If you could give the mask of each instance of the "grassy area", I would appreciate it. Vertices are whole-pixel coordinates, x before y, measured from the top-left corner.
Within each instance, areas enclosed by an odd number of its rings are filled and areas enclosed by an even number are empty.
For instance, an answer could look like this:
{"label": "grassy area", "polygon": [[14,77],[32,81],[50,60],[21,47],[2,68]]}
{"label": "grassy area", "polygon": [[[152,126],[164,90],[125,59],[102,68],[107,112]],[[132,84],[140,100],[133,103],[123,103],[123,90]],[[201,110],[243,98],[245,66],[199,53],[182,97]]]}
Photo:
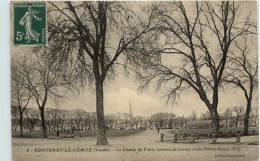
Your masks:
{"label": "grassy area", "polygon": [[[122,137],[136,134],[145,131],[143,130],[107,130],[106,133],[107,133],[107,137]],[[96,137],[97,133],[97,130],[87,130],[85,131],[75,131],[74,134],[75,137],[80,137],[81,134],[81,137]],[[24,138],[42,138],[42,132],[40,131],[36,131],[32,132],[24,132]],[[55,131],[47,131],[47,136],[50,138],[56,137],[57,132]],[[19,131],[17,132],[12,132],[12,137],[20,137]]]}
{"label": "grassy area", "polygon": [[[201,136],[208,136],[208,133],[212,132],[211,131],[211,129],[173,129],[169,131],[169,133],[173,133],[178,131],[178,133],[187,133],[189,135],[192,133],[196,134],[194,135],[199,134]],[[220,128],[220,132],[221,132],[223,137],[229,136],[228,135],[230,130],[232,132],[232,136],[235,136],[237,131],[240,131],[240,134],[243,135],[243,133],[244,129],[242,128],[234,129],[236,128]],[[259,130],[256,128],[249,128],[249,135],[253,135],[253,130],[255,130],[255,133],[258,134]]]}

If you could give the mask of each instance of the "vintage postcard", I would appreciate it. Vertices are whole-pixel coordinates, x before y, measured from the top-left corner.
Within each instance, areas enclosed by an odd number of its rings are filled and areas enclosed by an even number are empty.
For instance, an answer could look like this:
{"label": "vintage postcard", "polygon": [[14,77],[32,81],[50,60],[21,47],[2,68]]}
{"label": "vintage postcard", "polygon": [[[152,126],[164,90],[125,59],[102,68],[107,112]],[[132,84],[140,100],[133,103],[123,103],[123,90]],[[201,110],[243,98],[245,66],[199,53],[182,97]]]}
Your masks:
{"label": "vintage postcard", "polygon": [[13,161],[35,160],[40,161],[70,161],[74,160],[105,161],[185,161],[189,160],[200,161],[247,161],[259,160],[258,79],[257,1],[147,1],[143,2],[131,1],[10,1],[11,24],[10,26],[11,88],[12,156]]}

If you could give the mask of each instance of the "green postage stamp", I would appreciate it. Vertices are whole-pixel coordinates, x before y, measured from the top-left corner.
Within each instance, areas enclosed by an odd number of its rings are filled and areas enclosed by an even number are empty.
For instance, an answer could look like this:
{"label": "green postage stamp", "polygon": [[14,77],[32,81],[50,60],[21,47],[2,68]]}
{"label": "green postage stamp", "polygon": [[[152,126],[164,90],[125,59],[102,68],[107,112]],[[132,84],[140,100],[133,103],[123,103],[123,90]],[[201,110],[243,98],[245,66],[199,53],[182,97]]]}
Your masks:
{"label": "green postage stamp", "polygon": [[14,45],[46,45],[46,14],[46,3],[44,2],[13,2],[13,39]]}

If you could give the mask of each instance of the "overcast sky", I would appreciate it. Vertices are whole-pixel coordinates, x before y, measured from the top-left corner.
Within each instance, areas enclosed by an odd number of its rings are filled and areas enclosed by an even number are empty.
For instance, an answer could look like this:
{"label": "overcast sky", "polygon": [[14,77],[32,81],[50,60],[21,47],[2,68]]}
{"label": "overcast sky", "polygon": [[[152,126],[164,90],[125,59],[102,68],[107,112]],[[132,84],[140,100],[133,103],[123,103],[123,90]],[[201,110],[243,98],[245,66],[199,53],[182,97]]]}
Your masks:
{"label": "overcast sky", "polygon": [[[173,112],[180,116],[189,116],[194,109],[199,114],[206,111],[207,108],[197,95],[192,89],[185,94],[181,95],[180,99],[177,104],[165,104],[166,100],[167,99],[163,98],[165,91],[160,91],[156,92],[153,86],[141,92],[138,89],[138,84],[133,77],[131,78],[126,78],[124,74],[120,74],[113,83],[112,82],[104,88],[104,108],[105,114],[121,112],[119,113],[129,112],[130,108],[130,101],[132,107],[133,115],[136,116],[138,115],[146,117],[158,112]],[[47,107],[55,108],[54,107],[65,109],[70,109],[81,108],[87,111],[95,111],[95,94],[90,91],[89,89],[85,88],[80,94],[72,93],[67,94],[65,99],[61,100],[57,106],[52,100],[48,100]],[[219,109],[219,113],[223,112],[225,108],[236,106],[246,106],[246,101],[242,92],[240,89],[229,89],[224,92],[220,89]],[[253,106],[257,106],[257,96],[253,100]],[[31,105],[36,107],[35,102]]]}
{"label": "overcast sky", "polygon": [[[178,103],[172,104],[165,104],[166,100],[163,96],[166,94],[165,89],[160,91],[156,92],[153,85],[143,91],[138,91],[139,83],[135,81],[134,76],[127,77],[119,70],[118,74],[114,81],[105,86],[104,91],[104,108],[105,114],[121,112],[119,113],[129,112],[130,108],[130,101],[132,106],[133,115],[148,116],[158,112],[172,112],[180,116],[189,116],[194,109],[199,114],[206,111],[208,109],[205,105],[200,99],[196,93],[191,89],[187,92],[181,95]],[[46,106],[51,108],[72,109],[80,108],[89,111],[95,111],[96,106],[95,105],[95,94],[91,92],[89,88],[85,88],[78,94],[74,93],[66,92],[66,98],[60,101],[59,104],[55,104],[53,100],[49,99]],[[237,106],[246,106],[246,101],[244,95],[240,89],[226,89],[224,92],[222,88],[220,91],[219,105],[218,108],[219,113],[223,112],[225,108]],[[17,51],[22,51],[26,52],[26,47],[18,47],[12,46],[11,49],[12,57],[21,53]],[[256,91],[253,101],[252,106],[258,106],[258,101],[257,97],[258,93]],[[37,107],[33,100],[30,106]],[[251,13],[256,15],[254,8]]]}

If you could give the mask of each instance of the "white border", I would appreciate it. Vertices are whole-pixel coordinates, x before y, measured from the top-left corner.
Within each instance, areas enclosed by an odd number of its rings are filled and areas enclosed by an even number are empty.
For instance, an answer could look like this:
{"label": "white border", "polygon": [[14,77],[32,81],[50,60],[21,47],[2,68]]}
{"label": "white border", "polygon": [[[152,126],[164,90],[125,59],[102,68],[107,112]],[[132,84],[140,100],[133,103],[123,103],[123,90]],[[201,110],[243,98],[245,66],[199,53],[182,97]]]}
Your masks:
{"label": "white border", "polygon": [[0,0],[0,160],[3,161],[10,161],[12,160],[11,155],[11,123],[10,118],[11,120],[10,113],[10,35],[10,9],[9,0]]}
{"label": "white border", "polygon": [[[0,0],[0,161],[10,161],[12,160],[11,155],[11,130],[10,103],[10,0]],[[259,24],[259,6],[259,1],[257,0],[258,16],[257,18],[258,22],[258,33],[260,33]],[[258,47],[258,62],[260,62],[259,55],[259,44]],[[258,45],[260,41],[259,35],[258,38]],[[258,75],[258,80],[260,80],[259,73]],[[259,96],[260,94],[260,89],[259,91]],[[146,0],[142,0],[140,1],[144,1]],[[31,0],[26,0],[29,1]]]}

